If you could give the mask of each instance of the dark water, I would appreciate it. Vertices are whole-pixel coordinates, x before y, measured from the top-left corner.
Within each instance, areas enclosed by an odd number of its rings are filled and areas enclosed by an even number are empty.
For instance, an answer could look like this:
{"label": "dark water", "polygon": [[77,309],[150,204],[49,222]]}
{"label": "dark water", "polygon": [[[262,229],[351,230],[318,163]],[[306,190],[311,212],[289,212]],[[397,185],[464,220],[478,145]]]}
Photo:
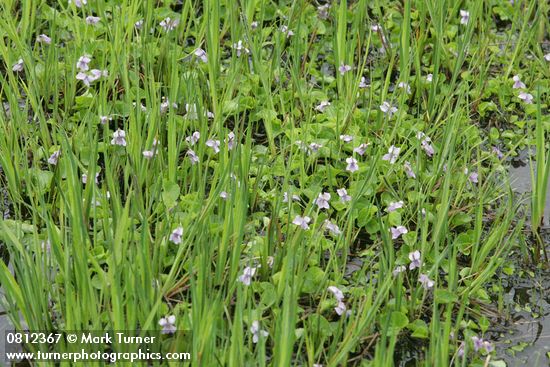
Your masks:
{"label": "dark water", "polygon": [[[497,348],[498,359],[506,361],[508,367],[521,366],[539,367],[550,366],[550,267],[545,267],[526,269],[524,276],[513,275],[502,279],[502,284],[505,290],[504,302],[510,313],[510,320],[500,333]],[[509,169],[510,181],[514,191],[523,196],[525,203],[525,210],[529,214],[529,195],[531,188],[531,177],[529,165]],[[547,194],[543,226],[543,239],[549,252],[550,250],[550,184],[547,189]],[[523,265],[518,261],[517,273]]]}

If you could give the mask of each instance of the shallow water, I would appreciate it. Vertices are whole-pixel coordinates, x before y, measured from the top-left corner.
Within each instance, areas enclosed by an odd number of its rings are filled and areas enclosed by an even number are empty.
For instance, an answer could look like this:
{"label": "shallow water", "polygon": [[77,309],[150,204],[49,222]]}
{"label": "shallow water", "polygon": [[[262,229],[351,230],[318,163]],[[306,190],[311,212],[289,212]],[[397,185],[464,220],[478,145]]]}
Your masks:
{"label": "shallow water", "polygon": [[508,366],[549,366],[550,362],[548,355],[550,348],[550,277],[549,271],[535,271],[535,276],[528,279],[523,279],[513,276],[503,279],[503,285],[506,291],[504,302],[511,310],[511,322],[503,328],[506,332],[501,332],[497,348],[499,357],[505,360]]}
{"label": "shallow water", "polygon": [[[509,307],[511,319],[507,325],[503,325],[497,345],[497,359],[503,359],[509,367],[520,366],[541,367],[550,365],[550,270],[532,269],[533,276],[521,278],[515,275],[502,278],[502,284],[506,292],[504,296],[504,304]],[[525,211],[529,212],[529,195],[531,187],[530,165],[515,167],[509,169],[511,185],[515,192],[525,197]],[[548,185],[543,227],[543,239],[550,251],[550,184]]]}
{"label": "shallow water", "polygon": [[[511,167],[509,170],[510,181],[511,185],[515,192],[519,194],[525,194],[526,211],[529,211],[529,194],[531,190],[531,176],[529,164],[525,164],[527,165],[516,167]],[[547,189],[547,193],[545,209],[544,214],[544,226],[550,226],[550,179]]]}

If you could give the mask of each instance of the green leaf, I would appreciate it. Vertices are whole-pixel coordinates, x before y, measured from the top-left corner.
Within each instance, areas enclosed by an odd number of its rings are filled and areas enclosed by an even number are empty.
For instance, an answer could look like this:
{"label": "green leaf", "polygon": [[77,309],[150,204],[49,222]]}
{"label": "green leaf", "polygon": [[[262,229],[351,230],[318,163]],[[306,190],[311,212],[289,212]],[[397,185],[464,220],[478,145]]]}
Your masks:
{"label": "green leaf", "polygon": [[464,225],[468,223],[472,220],[471,216],[465,213],[461,212],[458,213],[452,217],[451,224],[453,227]]}
{"label": "green leaf", "polygon": [[170,208],[174,206],[179,196],[180,190],[179,186],[177,184],[167,180],[166,179],[163,183],[163,187],[162,198],[163,202],[167,208]]}
{"label": "green leaf", "polygon": [[490,302],[490,298],[487,292],[483,289],[478,289],[476,293],[476,295],[481,299],[479,300]]}
{"label": "green leaf", "polygon": [[272,283],[267,282],[263,282],[259,284],[262,289],[261,291],[260,302],[266,308],[270,307],[277,299],[277,295],[275,287]]}
{"label": "green leaf", "polygon": [[406,327],[409,322],[407,316],[403,313],[398,311],[394,311],[391,315],[390,320],[390,324],[392,327],[396,327],[401,329],[405,327]]}
{"label": "green leaf", "polygon": [[391,227],[392,226],[397,226],[401,225],[401,215],[399,212],[395,211],[388,213],[388,221]]}
{"label": "green leaf", "polygon": [[304,277],[304,281],[302,287],[302,292],[309,294],[316,292],[323,280],[325,276],[325,272],[321,268],[317,267],[311,267],[305,272]]}
{"label": "green leaf", "polygon": [[34,181],[35,185],[37,185],[39,192],[44,193],[49,187],[51,183],[51,181],[53,177],[53,173],[50,171],[44,171],[34,168],[33,168],[31,172],[33,181]]}
{"label": "green leaf", "polygon": [[478,324],[483,334],[484,333],[489,329],[490,323],[488,319],[484,316],[483,316],[479,319]]}
{"label": "green leaf", "polygon": [[445,304],[449,303],[456,302],[458,298],[456,294],[447,290],[441,289],[437,289],[434,293],[435,301],[441,304]]}
{"label": "green leaf", "polygon": [[308,317],[307,322],[309,328],[309,332],[313,335],[324,338],[332,335],[333,333],[331,326],[328,320],[322,316],[317,314],[312,314]]}
{"label": "green leaf", "polygon": [[408,329],[412,331],[411,337],[420,338],[424,339],[429,337],[429,330],[427,324],[422,320],[418,319],[408,325],[407,326]]}

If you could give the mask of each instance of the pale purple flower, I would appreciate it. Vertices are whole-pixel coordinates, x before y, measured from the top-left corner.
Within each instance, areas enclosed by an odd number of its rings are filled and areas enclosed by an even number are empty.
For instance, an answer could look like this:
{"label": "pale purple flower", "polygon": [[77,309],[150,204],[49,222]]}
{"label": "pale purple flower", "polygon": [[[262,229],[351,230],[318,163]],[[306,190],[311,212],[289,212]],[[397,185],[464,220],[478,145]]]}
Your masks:
{"label": "pale purple flower", "polygon": [[409,178],[416,178],[416,176],[413,170],[412,169],[410,162],[406,161],[404,164],[404,169],[406,173]]}
{"label": "pale purple flower", "polygon": [[478,173],[476,172],[472,172],[469,176],[468,178],[470,182],[474,183],[478,183]]}
{"label": "pale purple flower", "polygon": [[327,230],[328,229],[332,234],[337,235],[338,235],[342,233],[338,226],[330,221],[331,220],[326,219],[324,223]]}
{"label": "pale purple flower", "polygon": [[322,146],[323,145],[314,142],[309,144],[309,148],[313,153],[317,153],[318,151]]}
{"label": "pale purple flower", "polygon": [[520,92],[518,96],[518,98],[522,100],[524,103],[528,104],[532,104],[533,102],[533,97],[531,94],[524,92]]}
{"label": "pale purple flower", "polygon": [[60,150],[56,150],[48,159],[48,163],[52,165],[57,165],[59,157],[60,157],[61,152]]}
{"label": "pale purple flower", "polygon": [[238,281],[242,283],[246,286],[250,286],[252,278],[255,274],[257,269],[256,267],[245,267],[243,271],[243,274],[238,277]]}
{"label": "pale purple flower", "polygon": [[166,17],[165,19],[160,22],[160,26],[164,29],[165,32],[168,32],[173,30],[178,26],[179,22],[179,20],[177,19],[171,19],[170,17]]}
{"label": "pale purple flower", "polygon": [[345,303],[341,301],[338,301],[338,303],[336,307],[334,309],[336,313],[340,316],[345,313],[347,308],[346,307]]}
{"label": "pale purple flower", "polygon": [[390,228],[392,236],[392,239],[396,239],[400,237],[403,233],[404,234],[408,233],[408,229],[403,226],[399,226],[395,227],[392,227]]}
{"label": "pale purple flower", "polygon": [[228,133],[227,139],[225,139],[226,145],[227,143],[228,150],[232,150],[234,148],[235,144],[235,135],[232,131]]}
{"label": "pale purple flower", "polygon": [[343,63],[341,63],[338,69],[341,75],[343,75],[348,72],[351,71],[352,67]]}
{"label": "pale purple flower", "polygon": [[336,307],[334,308],[335,312],[339,315],[341,315],[346,311],[346,307],[343,301],[344,297],[343,293],[341,290],[334,286],[330,286],[326,289],[329,291],[333,294],[336,299],[338,303]]}
{"label": "pale purple flower", "polygon": [[186,115],[186,119],[187,118],[191,120],[197,120],[198,118],[197,108],[196,104],[185,104]]}
{"label": "pale purple flower", "polygon": [[[147,112],[147,107],[145,106],[141,103],[140,104],[140,110],[143,112]],[[132,103],[132,104],[135,109],[137,107],[137,103],[135,102]]]}
{"label": "pale purple flower", "polygon": [[153,150],[144,150],[142,153],[142,154],[144,157],[145,158],[150,159],[154,156],[156,152]]}
{"label": "pale purple flower", "polygon": [[317,7],[318,15],[319,18],[324,20],[328,19],[329,15],[329,12],[330,4],[328,3]]}
{"label": "pale purple flower", "polygon": [[390,117],[398,111],[396,107],[392,106],[389,102],[385,101],[380,105],[380,109],[382,112]]}
{"label": "pale purple flower", "polygon": [[[284,192],[283,195],[283,202],[286,203],[288,202],[288,192]],[[299,196],[294,194],[292,196],[292,200],[296,201],[300,201],[301,200]]]}
{"label": "pale purple flower", "polygon": [[[74,3],[76,7],[81,8],[82,6],[87,4],[87,0],[74,0]],[[71,4],[73,0],[69,0],[68,3],[69,4]]]}
{"label": "pale purple flower", "polygon": [[411,94],[411,88],[409,84],[405,82],[399,82],[398,85],[399,88],[404,89],[406,90],[407,94]]}
{"label": "pale purple flower", "polygon": [[110,116],[103,115],[99,116],[100,118],[100,123],[103,125],[107,123],[112,120],[112,117]]}
{"label": "pale purple flower", "polygon": [[233,44],[233,48],[236,52],[237,57],[240,57],[242,53],[243,52],[247,54],[249,53],[249,51],[243,44],[242,40],[238,40],[238,42]]}
{"label": "pale purple flower", "polygon": [[339,301],[341,301],[344,299],[344,295],[342,291],[338,288],[334,286],[329,286],[327,289],[328,291],[332,293],[335,298]]}
{"label": "pale purple flower", "polygon": [[413,270],[416,268],[420,268],[421,264],[421,254],[417,249],[416,251],[409,253],[408,257],[411,262],[408,269]]}
{"label": "pale purple flower", "polygon": [[206,115],[207,119],[214,119],[215,116],[213,112],[209,111],[206,111]]}
{"label": "pale purple flower", "polygon": [[[85,79],[90,83],[95,81],[104,76],[106,77],[108,74],[107,70],[91,69],[86,75]],[[79,74],[86,74],[81,72],[80,72]],[[79,79],[78,76],[77,74],[77,79]]]}
{"label": "pale purple flower", "polygon": [[366,78],[365,77],[361,77],[359,84],[359,88],[363,89],[369,87],[369,85]]}
{"label": "pale purple flower", "polygon": [[416,138],[420,140],[421,140],[427,137],[426,134],[421,131],[418,131],[416,135]]}
{"label": "pale purple flower", "polygon": [[492,343],[488,341],[483,341],[482,347],[484,348],[487,353],[491,353],[494,349],[494,347]]}
{"label": "pale purple flower", "polygon": [[514,75],[512,79],[513,79],[514,83],[513,85],[513,89],[526,89],[526,85],[522,82],[519,75]]}
{"label": "pale purple flower", "polygon": [[435,283],[434,282],[434,281],[429,278],[426,274],[420,274],[419,278],[418,279],[421,284],[423,288],[427,290],[433,287]]}
{"label": "pale purple flower", "polygon": [[470,13],[468,11],[464,10],[460,10],[460,14],[461,18],[460,20],[460,24],[466,25],[469,21]]}
{"label": "pale purple flower", "polygon": [[424,140],[421,142],[421,146],[422,148],[429,157],[432,157],[435,152],[433,146],[427,141],[429,140]]}
{"label": "pale purple flower", "polygon": [[472,336],[471,339],[473,343],[474,351],[477,352],[481,349],[483,348],[483,339],[478,337],[479,336]]}
{"label": "pale purple flower", "polygon": [[219,149],[220,145],[220,141],[218,140],[214,140],[210,139],[208,140],[207,140],[205,144],[209,147],[213,149],[215,153],[217,153],[221,150]]}
{"label": "pale purple flower", "polygon": [[340,201],[344,203],[348,202],[352,200],[352,197],[349,195],[348,194],[346,189],[344,188],[339,188],[341,189],[337,189],[337,194],[339,195],[340,199]]}
{"label": "pale purple flower", "polygon": [[113,138],[111,141],[111,145],[127,146],[126,138],[126,134],[124,130],[118,129],[113,133]]}
{"label": "pale purple flower", "polygon": [[422,132],[418,132],[417,134],[417,138],[422,141],[421,142],[421,146],[422,148],[426,153],[429,157],[432,157],[434,153],[434,149],[432,145],[429,143],[431,143],[431,139]]}
{"label": "pale purple flower", "polygon": [[190,145],[192,146],[196,144],[199,141],[200,137],[200,133],[199,131],[195,131],[192,135],[185,138],[186,142]]}
{"label": "pale purple flower", "polygon": [[340,135],[340,140],[341,140],[346,143],[350,142],[352,141],[354,137],[351,135]]}
{"label": "pale purple flower", "polygon": [[369,144],[367,143],[362,143],[357,147],[353,149],[353,151],[361,156],[363,156],[364,155]]}
{"label": "pale purple flower", "polygon": [[321,101],[315,108],[316,110],[320,112],[324,112],[325,108],[331,105],[332,104],[328,101]]}
{"label": "pale purple flower", "polygon": [[198,48],[194,51],[194,55],[204,63],[207,63],[208,61],[207,52],[200,48]]}
{"label": "pale purple flower", "polygon": [[392,274],[394,277],[403,272],[406,271],[406,266],[402,265],[395,267],[393,271],[392,270]]}
{"label": "pale purple flower", "polygon": [[251,22],[250,26],[252,30],[253,30],[257,29],[258,25],[258,22],[256,21],[252,21],[254,22]]}
{"label": "pale purple flower", "polygon": [[388,211],[386,212],[392,212],[403,207],[404,203],[403,201],[399,201],[397,202],[390,202],[386,210]]}
{"label": "pale purple flower", "polygon": [[87,25],[93,25],[97,24],[100,20],[102,18],[93,16],[89,16],[85,18]]}
{"label": "pale purple flower", "polygon": [[356,158],[350,157],[346,159],[346,161],[347,165],[346,170],[352,173],[358,170],[359,169]]}
{"label": "pale purple flower", "polygon": [[303,217],[297,215],[294,219],[292,223],[296,225],[301,227],[302,229],[307,230],[309,229],[309,224],[311,220],[311,218],[307,216]]}
{"label": "pale purple flower", "polygon": [[260,337],[266,337],[270,334],[266,331],[260,329],[259,321],[255,320],[257,321],[253,321],[250,330],[253,336],[252,340],[254,344],[258,343]]}
{"label": "pale purple flower", "polygon": [[14,65],[13,63],[12,70],[14,72],[21,72],[23,69],[24,63],[22,58],[20,58]]}
{"label": "pale purple flower", "polygon": [[426,79],[427,82],[431,83],[433,79],[433,74],[429,73],[431,74],[427,74]]}
{"label": "pale purple flower", "polygon": [[282,25],[280,29],[280,31],[288,37],[290,37],[294,35],[294,32],[287,27],[286,25]]}
{"label": "pale purple flower", "polygon": [[83,72],[89,70],[89,65],[88,65],[91,61],[91,56],[86,54],[85,54],[79,58],[76,64],[76,66],[79,70]]}
{"label": "pale purple flower", "polygon": [[380,25],[376,24],[372,24],[374,25],[371,25],[371,30],[376,33],[380,31],[381,31],[381,29]]}
{"label": "pale purple flower", "polygon": [[175,324],[176,322],[176,317],[173,315],[171,315],[166,317],[159,320],[159,324],[162,328],[161,333],[164,334],[171,334],[175,333],[177,329]]}
{"label": "pale purple flower", "polygon": [[47,241],[42,241],[41,244],[41,249],[44,251],[49,253],[51,250],[51,243],[49,239],[45,240]]}
{"label": "pale purple flower", "polygon": [[169,99],[163,96],[162,99],[160,106],[160,112],[161,114],[165,114],[170,108],[176,108],[178,107],[177,103],[170,103]]}
{"label": "pale purple flower", "polygon": [[134,27],[139,30],[141,30],[143,26],[144,20],[145,19],[141,19],[139,20],[134,23]]}
{"label": "pale purple flower", "polygon": [[189,158],[190,160],[192,165],[193,165],[199,162],[199,158],[193,150],[189,149],[186,154]]}
{"label": "pale purple flower", "polygon": [[[88,178],[87,174],[83,173],[85,174],[82,174],[81,179],[82,183],[85,184],[87,183],[87,178]],[[95,180],[94,180],[97,185],[98,183],[99,173],[96,173],[95,176]]]}
{"label": "pale purple flower", "polygon": [[222,200],[228,200],[226,199],[230,196],[229,195],[226,191],[222,191],[220,194],[220,198],[224,199]]}
{"label": "pale purple flower", "polygon": [[389,161],[390,164],[394,164],[396,161],[400,153],[400,151],[401,149],[393,145],[388,149],[388,153],[383,156],[382,159],[382,160]]}
{"label": "pale purple flower", "polygon": [[330,193],[326,192],[324,193],[319,193],[318,197],[316,200],[316,205],[321,209],[329,209],[329,201],[331,197]]}
{"label": "pale purple flower", "polygon": [[49,44],[51,44],[51,38],[45,34],[40,34],[37,38],[37,42]]}
{"label": "pale purple flower", "polygon": [[80,72],[76,75],[76,79],[79,80],[81,80],[88,88],[92,82],[94,81],[93,76],[92,78],[90,74],[84,72]]}
{"label": "pale purple flower", "polygon": [[184,228],[180,226],[175,229],[172,232],[169,238],[169,240],[175,244],[180,244],[182,241],[183,229]]}
{"label": "pale purple flower", "polygon": [[502,159],[503,158],[503,154],[498,147],[494,146],[492,148],[492,153],[496,155],[498,159]]}
{"label": "pale purple flower", "polygon": [[461,342],[457,351],[457,356],[462,357],[464,356],[465,350],[465,343],[463,342]]}

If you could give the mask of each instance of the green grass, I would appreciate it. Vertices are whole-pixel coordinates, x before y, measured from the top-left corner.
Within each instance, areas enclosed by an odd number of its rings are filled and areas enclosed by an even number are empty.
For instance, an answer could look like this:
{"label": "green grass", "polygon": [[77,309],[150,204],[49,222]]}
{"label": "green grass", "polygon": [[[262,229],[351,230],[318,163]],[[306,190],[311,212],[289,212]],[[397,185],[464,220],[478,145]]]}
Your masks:
{"label": "green grass", "polygon": [[[11,270],[0,262],[0,282],[5,295],[4,306],[17,330],[125,330],[140,334],[161,329],[159,319],[174,314],[178,333],[162,335],[162,351],[190,352],[189,365],[274,366],[304,365],[343,366],[389,366],[399,364],[412,351],[419,366],[482,365],[496,354],[488,347],[475,352],[472,336],[491,340],[486,306],[503,297],[495,282],[509,254],[521,242],[523,221],[506,181],[506,161],[537,139],[537,165],[543,165],[547,132],[548,68],[543,41],[548,39],[548,6],[535,1],[460,2],[428,0],[411,2],[358,0],[332,3],[325,18],[311,1],[222,1],[90,1],[81,8],[63,1],[4,1],[0,6],[0,95],[5,107],[0,116],[0,183],[10,200],[10,217],[0,221],[0,239],[9,252]],[[89,68],[108,71],[88,86],[77,78],[79,57],[90,54]],[[533,208],[537,219],[542,212],[545,172],[539,166]],[[531,105],[521,101],[511,79],[518,73],[535,99]],[[328,287],[340,288],[347,313],[337,314],[338,300]],[[420,251],[421,268],[409,269],[409,253]],[[110,143],[116,130],[125,130],[126,146]],[[330,193],[329,209],[321,209],[316,200],[321,193]],[[392,145],[401,149],[393,164],[384,157]],[[159,24],[167,17],[179,21],[168,33]],[[309,230],[293,224],[297,216],[310,217]],[[248,286],[240,280],[248,266],[256,269]],[[390,116],[379,109],[385,101],[398,110]],[[352,200],[341,203],[337,190],[345,187]],[[170,240],[173,230],[183,227],[182,242]],[[325,219],[337,225],[341,234],[328,232]],[[112,345],[112,351],[134,351],[130,345]],[[421,273],[434,282],[430,288],[421,286]],[[408,232],[392,239],[392,230],[401,226]],[[461,25],[461,9],[469,10],[469,22]],[[388,205],[403,200],[404,206],[390,213]],[[358,170],[347,170],[350,156],[357,160]],[[193,146],[186,138],[199,131],[200,139]],[[76,347],[62,342],[56,350],[74,351]],[[51,36],[51,44],[35,41],[40,34]],[[100,16],[98,24],[86,24],[86,16]],[[363,156],[353,150],[363,143],[369,143]],[[47,161],[55,151],[61,152],[56,165]],[[197,48],[206,50],[206,63],[195,54]],[[214,150],[208,140],[219,140],[219,153]],[[265,333],[250,331],[255,320]],[[501,160],[492,148],[498,146],[505,155]],[[340,73],[340,65],[351,65],[351,71]],[[22,71],[11,69],[22,58]],[[294,33],[290,37],[280,30],[285,26]],[[543,247],[528,249],[540,256]],[[164,361],[152,365],[183,365]],[[463,341],[465,355],[457,355]],[[359,87],[363,76],[369,87]],[[339,138],[353,135],[351,143]],[[190,149],[200,161],[192,162]]]}

